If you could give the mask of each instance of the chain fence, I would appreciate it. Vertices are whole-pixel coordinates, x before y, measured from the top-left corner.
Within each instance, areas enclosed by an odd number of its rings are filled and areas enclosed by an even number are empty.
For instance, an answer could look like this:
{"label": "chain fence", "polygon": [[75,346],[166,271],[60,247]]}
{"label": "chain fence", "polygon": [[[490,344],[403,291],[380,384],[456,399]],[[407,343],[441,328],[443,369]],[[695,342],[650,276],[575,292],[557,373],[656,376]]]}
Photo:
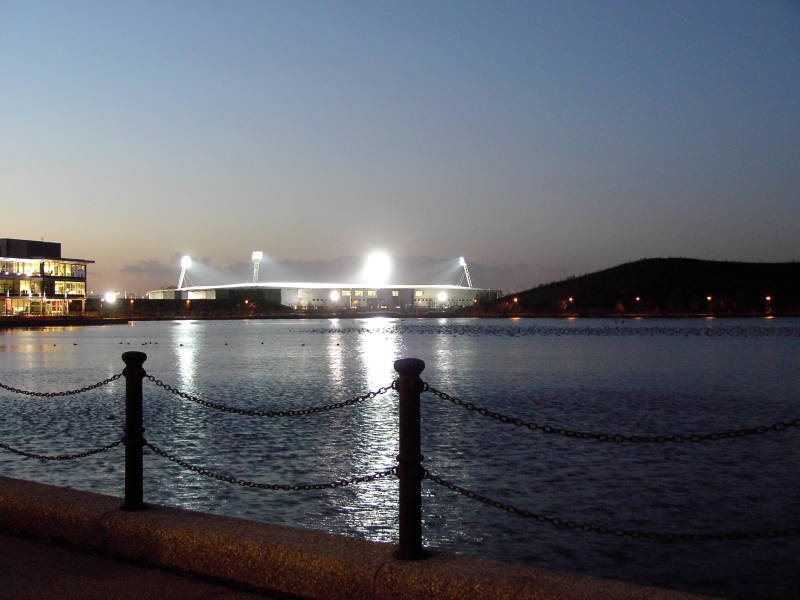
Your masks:
{"label": "chain fence", "polygon": [[145,378],[176,397],[219,411],[255,417],[287,417],[304,416],[344,408],[380,396],[396,388],[396,382],[372,391],[341,402],[309,407],[302,409],[280,410],[250,409],[240,408],[206,400],[182,391],[150,375],[145,375]]}
{"label": "chain fence", "polygon": [[423,391],[428,392],[455,405],[502,423],[508,424],[551,435],[556,435],[575,439],[617,443],[694,443],[725,440],[754,435],[761,435],[773,432],[782,432],[788,429],[800,426],[800,417],[791,421],[731,430],[698,434],[628,435],[581,431],[541,424],[513,417],[478,406],[471,402],[460,399],[438,390],[423,382]]}
{"label": "chain fence", "polygon": [[[708,532],[703,533],[663,532],[611,527],[581,522],[522,509],[464,488],[440,477],[423,468],[422,477],[446,489],[471,499],[506,512],[564,529],[619,537],[670,542],[753,540],[794,536],[800,535],[800,526],[749,531]],[[617,443],[693,443],[708,442],[781,432],[800,427],[800,418],[789,421],[738,429],[695,434],[629,435],[575,430],[547,425],[514,417],[482,407],[436,389],[421,381],[420,393],[429,393],[456,406],[499,422],[541,433],[582,440]],[[398,467],[394,466],[372,473],[320,483],[275,484],[258,482],[216,472],[178,457],[152,443],[142,440],[143,445],[155,454],[187,470],[211,479],[244,487],[275,491],[305,491],[335,489],[399,475]],[[278,410],[242,408],[202,399],[172,386],[153,376],[144,373],[143,378],[176,397],[219,411],[255,417],[293,417],[310,415],[348,407],[383,395],[392,390],[400,391],[397,379],[388,385],[343,401],[298,409]],[[31,452],[0,442],[0,449],[28,458],[44,461],[64,461],[75,460],[106,452],[126,443],[125,437],[111,443],[79,453],[50,455]],[[0,388],[13,393],[34,397],[52,398],[76,395],[103,387],[126,375],[122,372],[96,383],[77,389],[58,392],[35,392],[0,383]]]}
{"label": "chain fence", "polygon": [[84,458],[105,452],[117,447],[125,442],[121,439],[101,447],[78,453],[72,454],[50,455],[46,455],[34,453],[15,448],[7,444],[0,442],[0,448],[21,456],[28,458],[46,461],[66,461]]}
{"label": "chain fence", "polygon": [[123,377],[124,373],[120,373],[99,382],[76,389],[58,392],[37,392],[18,388],[4,384],[0,382],[0,388],[4,389],[13,393],[28,396],[49,398],[62,397],[81,394],[107,385]]}
{"label": "chain fence", "polygon": [[782,537],[791,537],[800,535],[800,527],[792,527],[754,531],[738,531],[703,533],[682,533],[646,531],[589,524],[521,509],[500,501],[492,499],[454,484],[424,469],[423,477],[447,489],[479,502],[521,517],[528,518],[560,528],[585,532],[622,537],[670,542],[715,541],[729,541],[766,539]]}
{"label": "chain fence", "polygon": [[[67,461],[80,459],[106,452],[123,444],[125,440],[121,439],[97,448],[77,453],[53,455],[48,455],[31,452],[17,448],[0,441],[0,448],[14,454],[28,458],[44,461]],[[0,388],[16,394],[34,397],[48,398],[65,397],[85,393],[108,385],[124,376],[123,371],[99,382],[76,389],[56,392],[38,392],[15,387],[0,382]]]}
{"label": "chain fence", "polygon": [[396,467],[391,467],[375,473],[323,483],[305,484],[270,484],[246,480],[227,475],[217,473],[204,467],[192,464],[169,453],[152,443],[146,441],[145,446],[158,455],[188,470],[206,477],[220,481],[245,487],[277,491],[303,491],[333,489],[371,481],[396,474]]}

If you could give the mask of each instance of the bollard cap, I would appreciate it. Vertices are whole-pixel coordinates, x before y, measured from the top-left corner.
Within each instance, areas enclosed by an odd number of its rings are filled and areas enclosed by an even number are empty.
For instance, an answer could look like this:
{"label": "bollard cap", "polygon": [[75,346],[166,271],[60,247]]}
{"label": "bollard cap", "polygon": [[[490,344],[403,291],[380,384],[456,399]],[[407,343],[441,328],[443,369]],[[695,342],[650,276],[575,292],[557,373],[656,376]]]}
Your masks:
{"label": "bollard cap", "polygon": [[120,356],[127,366],[133,366],[137,365],[140,366],[147,360],[147,356],[144,352],[136,351],[127,351]]}
{"label": "bollard cap", "polygon": [[404,358],[394,361],[394,370],[401,375],[410,376],[417,376],[425,369],[425,364],[423,360],[416,358]]}

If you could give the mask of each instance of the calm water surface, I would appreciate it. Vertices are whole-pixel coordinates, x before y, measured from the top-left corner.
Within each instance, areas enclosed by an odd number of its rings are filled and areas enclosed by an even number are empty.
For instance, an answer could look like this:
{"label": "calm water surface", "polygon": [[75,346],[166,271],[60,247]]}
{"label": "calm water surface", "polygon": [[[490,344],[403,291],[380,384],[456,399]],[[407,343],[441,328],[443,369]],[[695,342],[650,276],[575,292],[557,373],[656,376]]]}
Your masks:
{"label": "calm water surface", "polygon": [[[145,351],[147,373],[201,399],[245,408],[294,409],[344,400],[392,383],[394,359],[411,355],[427,362],[422,378],[435,388],[494,411],[556,427],[622,434],[703,433],[790,421],[800,416],[800,320],[580,320],[345,319],[341,320],[140,322],[128,325],[0,332],[0,382],[23,389],[48,392],[79,388],[121,372],[123,351]],[[462,487],[526,510],[597,525],[663,532],[713,532],[783,528],[800,524],[800,430],[702,444],[612,444],[546,435],[492,421],[426,393],[423,397],[423,452],[428,470]],[[796,538],[730,542],[674,543],[631,539],[560,529],[480,504],[427,481],[424,485],[424,534],[427,547],[734,598],[794,598],[800,586],[800,541]],[[147,440],[185,460],[226,475],[266,483],[318,483],[376,472],[394,465],[397,452],[397,400],[394,392],[339,410],[296,418],[255,418],[211,410],[175,396],[145,380],[145,423]],[[396,541],[396,479],[387,478],[330,491],[278,492],[251,489],[207,479],[148,452],[145,459],[147,501],[387,541]],[[124,381],[83,394],[50,400],[0,393],[0,442],[38,454],[75,453],[121,438]],[[0,451],[0,472],[4,475],[122,496],[122,449],[81,460],[48,464]]]}

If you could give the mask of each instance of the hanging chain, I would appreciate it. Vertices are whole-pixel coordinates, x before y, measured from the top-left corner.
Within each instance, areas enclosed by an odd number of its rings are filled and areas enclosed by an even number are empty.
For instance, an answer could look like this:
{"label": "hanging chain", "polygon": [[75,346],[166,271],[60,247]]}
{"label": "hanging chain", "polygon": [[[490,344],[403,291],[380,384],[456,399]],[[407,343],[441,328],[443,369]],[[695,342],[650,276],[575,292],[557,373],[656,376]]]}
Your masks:
{"label": "hanging chain", "polygon": [[65,461],[79,459],[108,451],[122,444],[124,440],[119,440],[98,448],[75,454],[51,455],[45,455],[27,452],[10,446],[4,443],[0,442],[0,448],[4,449],[15,454],[29,458],[47,461]]}
{"label": "hanging chain", "polygon": [[216,473],[206,468],[192,464],[166,452],[154,444],[146,441],[145,446],[157,454],[188,470],[213,479],[245,487],[277,491],[302,491],[332,489],[370,481],[396,474],[396,466],[371,474],[324,483],[310,484],[268,484],[245,480],[222,474]]}
{"label": "hanging chain", "polygon": [[37,392],[20,389],[0,383],[0,388],[7,390],[14,393],[29,396],[50,398],[67,396],[80,394],[102,387],[111,383],[122,377],[124,373],[119,373],[111,377],[100,382],[77,389],[59,392]]}
{"label": "hanging chain", "polygon": [[701,434],[678,434],[647,436],[615,434],[579,431],[555,427],[508,416],[476,405],[435,389],[424,382],[423,391],[429,392],[469,411],[473,411],[483,416],[505,423],[543,433],[578,439],[618,443],[673,443],[717,441],[727,439],[738,438],[751,435],[760,435],[772,432],[781,432],[794,427],[800,427],[800,418],[785,422],[780,422],[767,426],[761,426]]}
{"label": "hanging chain", "polygon": [[396,388],[396,382],[373,391],[341,402],[293,410],[259,410],[239,408],[204,400],[173,387],[150,375],[144,377],[159,387],[176,396],[209,408],[225,412],[258,417],[288,417],[308,415],[343,408],[377,397],[391,390]]}
{"label": "hanging chain", "polygon": [[482,503],[522,517],[529,518],[561,528],[586,532],[632,538],[674,542],[689,541],[718,541],[751,540],[759,539],[796,536],[800,535],[800,527],[792,527],[759,531],[740,531],[705,533],[679,533],[646,531],[617,528],[589,524],[533,512],[515,507],[509,504],[494,500],[456,485],[437,476],[425,470],[424,477],[450,490]]}

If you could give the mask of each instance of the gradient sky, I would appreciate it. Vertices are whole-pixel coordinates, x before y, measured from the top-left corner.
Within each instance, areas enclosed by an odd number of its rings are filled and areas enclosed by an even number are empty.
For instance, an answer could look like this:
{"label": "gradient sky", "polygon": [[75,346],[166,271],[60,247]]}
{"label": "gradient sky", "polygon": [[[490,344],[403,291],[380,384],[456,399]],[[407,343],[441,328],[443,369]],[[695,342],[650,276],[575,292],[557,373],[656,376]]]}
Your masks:
{"label": "gradient sky", "polygon": [[252,249],[266,252],[262,279],[271,279],[270,263],[302,265],[307,271],[381,247],[398,257],[430,264],[464,255],[485,278],[474,283],[513,290],[646,257],[670,256],[749,261],[800,261],[800,3],[795,0],[381,2],[28,1],[0,0],[0,195],[3,205],[2,237],[61,241],[64,256],[94,259],[89,287],[139,292],[177,282],[177,256],[188,252],[221,272],[245,271]]}

